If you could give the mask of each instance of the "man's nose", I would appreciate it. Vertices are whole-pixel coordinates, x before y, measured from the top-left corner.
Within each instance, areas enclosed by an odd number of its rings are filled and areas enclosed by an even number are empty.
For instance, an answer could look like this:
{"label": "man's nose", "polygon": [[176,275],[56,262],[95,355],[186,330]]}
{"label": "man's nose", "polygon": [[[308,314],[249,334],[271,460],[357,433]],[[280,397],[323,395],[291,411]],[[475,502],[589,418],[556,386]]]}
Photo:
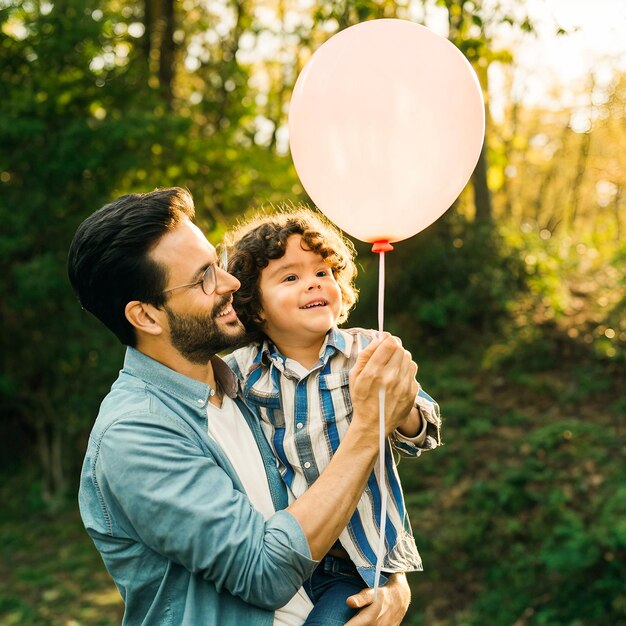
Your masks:
{"label": "man's nose", "polygon": [[241,285],[240,281],[234,276],[222,268],[216,267],[216,276],[217,280],[216,293],[223,294],[237,291]]}

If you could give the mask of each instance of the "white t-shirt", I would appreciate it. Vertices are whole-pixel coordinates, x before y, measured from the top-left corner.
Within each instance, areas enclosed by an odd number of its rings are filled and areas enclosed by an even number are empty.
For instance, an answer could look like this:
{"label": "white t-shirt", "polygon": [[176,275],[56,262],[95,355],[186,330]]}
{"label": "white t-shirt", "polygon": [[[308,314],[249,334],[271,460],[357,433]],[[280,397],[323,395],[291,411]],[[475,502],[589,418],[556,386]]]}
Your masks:
{"label": "white t-shirt", "polygon": [[[253,435],[244,417],[234,401],[229,396],[224,395],[221,409],[209,402],[207,405],[208,433],[220,446],[231,462],[239,477],[253,506],[267,519],[275,513],[263,462]],[[294,597],[283,607],[275,611],[274,626],[302,626],[313,606],[302,586]]]}

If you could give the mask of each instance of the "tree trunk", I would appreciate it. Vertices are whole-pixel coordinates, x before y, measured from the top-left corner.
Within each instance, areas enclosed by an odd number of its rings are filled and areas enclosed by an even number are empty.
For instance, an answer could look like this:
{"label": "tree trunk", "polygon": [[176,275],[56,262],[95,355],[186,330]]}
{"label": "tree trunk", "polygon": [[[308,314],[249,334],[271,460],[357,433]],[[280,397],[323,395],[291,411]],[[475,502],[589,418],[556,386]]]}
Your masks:
{"label": "tree trunk", "polygon": [[492,207],[491,194],[487,184],[487,175],[486,142],[482,148],[476,167],[472,175],[472,183],[474,192],[475,214],[475,219],[477,223],[486,223],[492,220]]}
{"label": "tree trunk", "polygon": [[542,228],[552,231],[551,225],[557,226],[561,219],[554,216],[562,214],[562,210],[561,205],[553,206],[551,214],[546,218],[543,209],[545,204],[545,200],[553,180],[557,177],[557,165],[562,159],[562,154],[566,153],[568,137],[570,132],[569,121],[563,127],[560,137],[559,147],[553,155],[548,169],[546,173],[542,178],[534,201],[535,217],[535,223]]}
{"label": "tree trunk", "polygon": [[[509,165],[513,159],[515,138],[518,133],[518,117],[520,105],[518,101],[514,101],[511,108],[510,129],[508,129],[506,137],[502,139],[505,162]],[[511,182],[511,175],[507,173],[505,168],[503,179],[502,191],[504,198],[504,216],[510,219],[513,217],[515,210],[515,196]]]}
{"label": "tree trunk", "polygon": [[572,185],[572,189],[570,197],[570,206],[569,223],[570,231],[574,226],[580,204],[581,190],[583,180],[586,169],[590,146],[591,133],[590,131],[583,134],[581,140],[575,176]]}
{"label": "tree trunk", "polygon": [[174,7],[174,0],[161,0],[161,13],[160,20],[161,22],[159,48],[159,85],[168,109],[171,110],[173,98],[174,62],[175,54],[174,31],[175,24]]}
{"label": "tree trunk", "polygon": [[150,76],[151,61],[152,39],[154,28],[154,9],[153,4],[154,0],[144,0],[144,32],[141,43],[141,48],[143,56],[143,62],[146,69],[146,75]]}
{"label": "tree trunk", "polygon": [[41,493],[43,501],[49,509],[55,510],[59,507],[67,493],[67,481],[63,463],[63,424],[59,422],[47,393],[43,391],[39,392],[35,391],[30,404],[33,417],[31,421],[35,431],[37,448],[42,474]]}
{"label": "tree trunk", "polygon": [[616,224],[616,241],[621,241],[622,235],[622,227],[621,220],[620,209],[622,194],[622,186],[618,184],[615,195],[613,204]]}

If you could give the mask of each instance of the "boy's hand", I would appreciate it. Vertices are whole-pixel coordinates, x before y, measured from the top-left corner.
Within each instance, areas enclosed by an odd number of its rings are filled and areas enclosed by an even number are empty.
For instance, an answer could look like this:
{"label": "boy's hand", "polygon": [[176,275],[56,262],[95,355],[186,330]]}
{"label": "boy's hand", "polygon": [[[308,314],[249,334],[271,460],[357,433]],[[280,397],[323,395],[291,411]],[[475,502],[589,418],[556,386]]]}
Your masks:
{"label": "boy's hand", "polygon": [[411,592],[404,573],[390,575],[388,583],[378,589],[378,596],[374,602],[374,590],[368,588],[355,595],[349,597],[346,601],[349,606],[361,609],[356,616],[347,622],[345,626],[368,626],[372,625],[383,626],[398,626],[407,612],[411,597]]}
{"label": "boy's hand", "polygon": [[418,409],[414,406],[403,423],[398,426],[397,430],[406,437],[411,438],[416,438],[418,434],[422,431],[424,425],[423,422],[422,417]]}
{"label": "boy's hand", "polygon": [[385,411],[386,433],[390,433],[406,420],[411,412],[419,387],[415,379],[417,368],[409,352],[403,349],[399,341],[388,333],[383,333],[382,338],[374,340],[369,346],[360,353],[356,362],[350,373],[350,390],[354,408],[353,422],[359,422],[373,428],[377,428],[379,409],[379,390],[382,384],[385,390]]}

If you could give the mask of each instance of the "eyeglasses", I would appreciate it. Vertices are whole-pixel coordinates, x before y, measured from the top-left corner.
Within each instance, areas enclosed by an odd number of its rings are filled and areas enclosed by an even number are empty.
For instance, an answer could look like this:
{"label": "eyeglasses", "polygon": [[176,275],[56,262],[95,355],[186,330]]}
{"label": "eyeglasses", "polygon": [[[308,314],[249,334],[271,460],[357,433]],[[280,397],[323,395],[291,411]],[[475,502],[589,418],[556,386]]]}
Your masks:
{"label": "eyeglasses", "polygon": [[215,292],[217,284],[216,268],[216,264],[212,263],[207,267],[198,281],[191,283],[170,288],[163,291],[164,294],[180,289],[194,287],[198,285],[201,285],[203,292],[207,295],[211,295]]}

